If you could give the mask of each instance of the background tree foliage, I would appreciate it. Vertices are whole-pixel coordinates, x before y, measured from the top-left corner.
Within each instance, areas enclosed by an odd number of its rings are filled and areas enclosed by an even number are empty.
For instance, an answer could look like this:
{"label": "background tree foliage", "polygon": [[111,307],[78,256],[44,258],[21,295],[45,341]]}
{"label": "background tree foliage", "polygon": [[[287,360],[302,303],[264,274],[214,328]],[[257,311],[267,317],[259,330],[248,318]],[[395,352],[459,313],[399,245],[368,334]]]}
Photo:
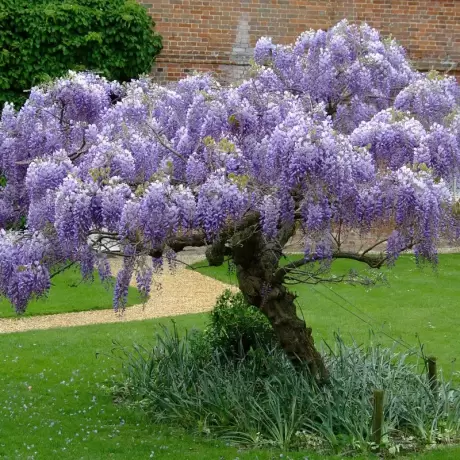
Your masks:
{"label": "background tree foliage", "polygon": [[154,23],[145,10],[133,0],[1,0],[0,5],[0,108],[6,100],[21,105],[28,95],[23,91],[48,79],[61,76],[69,70],[90,70],[99,72],[111,79],[126,81],[150,70],[154,59],[162,48],[161,37],[153,31]]}

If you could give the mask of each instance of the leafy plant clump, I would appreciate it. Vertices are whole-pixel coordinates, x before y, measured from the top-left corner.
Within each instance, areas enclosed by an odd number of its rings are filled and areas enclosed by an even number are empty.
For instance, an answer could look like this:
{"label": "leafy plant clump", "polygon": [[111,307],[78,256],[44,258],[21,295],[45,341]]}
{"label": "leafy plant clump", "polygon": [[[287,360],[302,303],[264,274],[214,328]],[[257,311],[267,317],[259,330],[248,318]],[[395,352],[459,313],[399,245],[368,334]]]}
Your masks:
{"label": "leafy plant clump", "polygon": [[203,335],[204,342],[208,344],[211,350],[220,350],[226,357],[244,358],[250,350],[263,349],[272,349],[278,344],[273,330],[267,318],[256,308],[249,305],[245,300],[242,292],[234,293],[227,289],[217,300],[216,304],[210,315],[210,323]]}
{"label": "leafy plant clump", "polygon": [[91,70],[96,71],[111,79],[126,81],[150,70],[154,59],[162,48],[161,37],[153,31],[154,23],[144,8],[133,0],[3,0],[0,5],[0,108],[6,101],[21,104],[25,101],[27,94],[24,90],[49,79],[62,76],[69,70]]}
{"label": "leafy plant clump", "polygon": [[[451,383],[441,378],[437,394],[433,394],[425,374],[414,359],[415,352],[397,353],[392,348],[347,346],[338,335],[334,345],[324,357],[331,375],[329,384],[319,387],[311,377],[307,369],[295,369],[279,348],[253,348],[241,359],[231,359],[224,350],[214,349],[209,355],[196,348],[198,336],[202,341],[206,334],[194,331],[181,336],[175,328],[171,331],[165,327],[156,337],[155,345],[148,349],[135,345],[133,349],[118,347],[123,364],[121,377],[111,389],[117,401],[140,408],[150,416],[153,422],[183,427],[187,430],[249,446],[289,449],[313,449],[321,453],[355,453],[375,450],[378,446],[382,451],[392,454],[422,449],[427,446],[458,441],[460,429],[460,391],[452,387]],[[385,389],[385,416],[384,435],[381,447],[372,443],[372,401],[373,389]]]}

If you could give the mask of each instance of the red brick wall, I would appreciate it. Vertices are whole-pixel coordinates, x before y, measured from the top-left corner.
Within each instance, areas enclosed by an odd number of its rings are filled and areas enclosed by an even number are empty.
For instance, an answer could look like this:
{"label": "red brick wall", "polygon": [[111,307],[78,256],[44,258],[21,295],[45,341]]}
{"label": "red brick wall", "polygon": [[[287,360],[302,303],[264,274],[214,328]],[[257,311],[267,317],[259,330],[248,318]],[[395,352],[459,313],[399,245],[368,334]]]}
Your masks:
{"label": "red brick wall", "polygon": [[156,29],[164,38],[164,49],[158,58],[154,72],[160,80],[171,80],[179,78],[192,70],[212,70],[230,79],[237,79],[244,74],[255,42],[261,36],[270,36],[278,43],[291,43],[302,31],[312,28],[327,28],[344,18],[358,22],[365,21],[382,31],[384,35],[393,34],[408,50],[409,56],[421,70],[436,68],[442,70],[460,62],[460,0],[220,0],[138,0],[146,7],[157,23]]}

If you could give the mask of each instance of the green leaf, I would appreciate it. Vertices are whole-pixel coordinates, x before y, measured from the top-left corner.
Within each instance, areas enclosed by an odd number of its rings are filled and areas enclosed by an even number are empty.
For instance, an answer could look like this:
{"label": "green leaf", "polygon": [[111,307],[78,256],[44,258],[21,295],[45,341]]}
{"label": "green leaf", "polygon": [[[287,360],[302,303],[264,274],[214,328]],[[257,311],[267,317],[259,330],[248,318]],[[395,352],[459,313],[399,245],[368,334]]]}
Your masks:
{"label": "green leaf", "polygon": [[156,55],[162,50],[162,38],[153,31],[154,22],[142,6],[131,0],[92,0],[91,2],[70,0],[16,0],[7,2],[7,7],[0,1],[0,109],[6,99],[20,105],[25,101],[24,93],[45,74],[52,78],[64,75],[68,69],[91,69],[100,68],[104,76],[122,81],[130,80],[141,74],[150,72],[152,63]]}

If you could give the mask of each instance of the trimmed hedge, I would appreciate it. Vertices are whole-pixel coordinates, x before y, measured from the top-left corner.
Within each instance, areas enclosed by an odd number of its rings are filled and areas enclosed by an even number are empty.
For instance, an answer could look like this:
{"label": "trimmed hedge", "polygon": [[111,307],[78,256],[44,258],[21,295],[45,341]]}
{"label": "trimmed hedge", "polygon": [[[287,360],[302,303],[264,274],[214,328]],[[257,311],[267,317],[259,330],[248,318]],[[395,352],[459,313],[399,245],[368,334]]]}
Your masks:
{"label": "trimmed hedge", "polygon": [[156,55],[160,52],[162,45],[161,37],[153,31],[154,22],[143,7],[133,0],[1,0],[0,5],[0,108],[6,100],[19,104],[23,103],[26,97],[24,90],[49,79],[61,76],[69,70],[90,70],[99,72],[108,78],[120,81],[126,81],[150,70]]}

